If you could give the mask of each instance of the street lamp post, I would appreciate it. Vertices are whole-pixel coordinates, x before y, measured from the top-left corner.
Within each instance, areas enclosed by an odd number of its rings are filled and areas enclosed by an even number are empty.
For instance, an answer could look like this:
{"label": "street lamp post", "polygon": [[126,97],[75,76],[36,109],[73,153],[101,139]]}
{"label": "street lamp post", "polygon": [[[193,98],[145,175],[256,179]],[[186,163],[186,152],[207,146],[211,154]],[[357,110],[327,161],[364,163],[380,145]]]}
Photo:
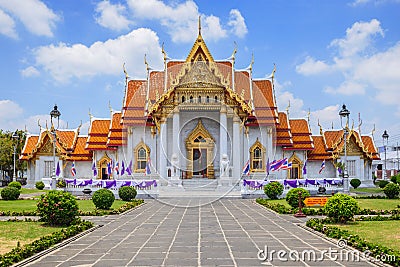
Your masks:
{"label": "street lamp post", "polygon": [[17,143],[15,143],[19,140],[19,136],[16,131],[14,134],[13,132],[12,139],[16,140],[15,141],[14,145],[13,158],[13,174],[12,181],[16,181],[16,149]]}
{"label": "street lamp post", "polygon": [[[382,177],[385,181],[387,178],[387,169],[386,160],[387,162],[386,153],[388,140],[389,136],[386,130],[384,130],[384,132],[382,136],[383,140],[384,150],[385,157],[384,164],[384,170],[383,177]],[[385,142],[386,140],[386,144]]]}
{"label": "street lamp post", "polygon": [[53,138],[53,170],[51,180],[52,178],[51,187],[52,189],[56,189],[56,162],[55,158],[56,144],[56,128],[54,127],[53,118],[56,119],[57,119],[57,128],[59,124],[59,118],[61,114],[59,110],[58,109],[57,105],[55,105],[53,110],[50,112],[51,120],[51,131]]}
{"label": "street lamp post", "polygon": [[[349,193],[349,185],[347,167],[347,139],[348,131],[349,119],[350,111],[347,109],[345,104],[343,104],[342,108],[339,112],[339,115],[341,119],[341,125],[344,131],[344,151],[345,157],[344,161],[343,178],[343,190],[345,194]],[[345,126],[343,126],[343,119],[345,119]]]}

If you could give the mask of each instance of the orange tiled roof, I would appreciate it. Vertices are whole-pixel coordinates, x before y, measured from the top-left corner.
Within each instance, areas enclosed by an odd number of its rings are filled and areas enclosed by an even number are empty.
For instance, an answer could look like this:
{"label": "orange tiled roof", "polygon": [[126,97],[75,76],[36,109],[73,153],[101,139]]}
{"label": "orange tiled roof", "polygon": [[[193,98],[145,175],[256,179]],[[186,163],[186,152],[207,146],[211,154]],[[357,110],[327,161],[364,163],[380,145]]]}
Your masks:
{"label": "orange tiled roof", "polygon": [[362,136],[362,141],[364,145],[368,152],[372,154],[372,159],[375,160],[380,160],[380,158],[379,153],[378,153],[373,140],[370,136]]}
{"label": "orange tiled roof", "polygon": [[76,141],[77,135],[78,135],[78,131],[76,130],[57,130],[56,133],[57,139],[62,145],[66,150],[72,150]]}
{"label": "orange tiled roof", "polygon": [[88,137],[86,136],[79,136],[77,139],[76,144],[74,150],[69,156],[68,160],[73,161],[91,161],[92,159],[92,152],[86,149],[85,148]]}
{"label": "orange tiled roof", "polygon": [[39,139],[39,135],[29,135],[31,136],[27,136],[25,143],[20,156],[20,160],[28,160],[30,155],[37,144]]}
{"label": "orange tiled roof", "polygon": [[279,112],[278,114],[279,118],[279,123],[276,128],[276,145],[279,146],[286,146],[288,147],[293,145],[293,143],[291,131],[289,123],[287,116],[287,114],[283,112]]}
{"label": "orange tiled roof", "polygon": [[91,123],[89,131],[89,135],[85,149],[92,150],[105,150],[109,149],[107,146],[108,137],[109,129],[111,121],[110,119],[94,119]]}
{"label": "orange tiled roof", "polygon": [[145,105],[147,89],[146,86],[147,82],[142,80],[132,80],[128,82],[128,87],[126,91],[124,105],[122,109],[121,120],[122,125],[132,125],[143,124],[148,118],[144,116],[145,110]]}
{"label": "orange tiled roof", "polygon": [[324,138],[323,136],[311,136],[313,141],[314,147],[314,149],[309,151],[308,152],[307,160],[328,160],[332,158],[332,154],[326,151],[325,143]]}
{"label": "orange tiled roof", "polygon": [[271,82],[268,80],[254,80],[253,83],[253,94],[254,106],[255,110],[254,111],[257,121],[259,125],[276,125],[279,121],[277,109],[274,98],[272,88]]}
{"label": "orange tiled roof", "polygon": [[108,135],[107,147],[108,146],[121,146],[123,143],[123,139],[122,141],[123,136],[122,133],[121,116],[121,112],[117,112],[113,114],[112,117],[110,128]]}
{"label": "orange tiled roof", "polygon": [[286,149],[295,150],[312,150],[314,147],[313,140],[311,137],[311,132],[308,126],[308,122],[304,119],[290,119],[289,122],[293,140],[293,146]]}

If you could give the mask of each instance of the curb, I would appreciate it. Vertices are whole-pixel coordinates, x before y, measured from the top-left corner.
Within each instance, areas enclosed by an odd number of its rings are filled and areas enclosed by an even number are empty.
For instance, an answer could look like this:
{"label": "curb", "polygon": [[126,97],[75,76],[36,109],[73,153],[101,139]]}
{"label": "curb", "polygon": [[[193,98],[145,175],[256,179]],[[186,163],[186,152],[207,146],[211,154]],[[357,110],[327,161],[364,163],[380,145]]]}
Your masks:
{"label": "curb", "polygon": [[11,266],[15,267],[26,266],[26,265],[35,261],[43,256],[48,254],[60,248],[65,246],[70,243],[100,228],[103,225],[97,225],[85,231],[80,233],[57,244],[52,247],[38,253]]}

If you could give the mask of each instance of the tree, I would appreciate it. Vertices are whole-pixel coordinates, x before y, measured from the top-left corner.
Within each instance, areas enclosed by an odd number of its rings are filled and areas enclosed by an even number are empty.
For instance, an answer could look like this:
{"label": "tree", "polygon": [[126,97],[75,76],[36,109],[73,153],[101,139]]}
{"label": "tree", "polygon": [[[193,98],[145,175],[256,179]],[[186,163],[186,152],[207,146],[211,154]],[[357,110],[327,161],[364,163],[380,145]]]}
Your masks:
{"label": "tree", "polygon": [[19,170],[23,172],[26,168],[26,162],[19,160],[19,156],[25,143],[26,137],[25,131],[19,130],[15,131],[19,137],[18,140],[12,138],[13,132],[6,131],[0,130],[0,168],[2,172],[3,177],[5,172],[6,172],[8,176],[12,177],[13,173],[13,168],[14,160],[13,156],[14,150],[14,146],[16,146],[16,172]]}

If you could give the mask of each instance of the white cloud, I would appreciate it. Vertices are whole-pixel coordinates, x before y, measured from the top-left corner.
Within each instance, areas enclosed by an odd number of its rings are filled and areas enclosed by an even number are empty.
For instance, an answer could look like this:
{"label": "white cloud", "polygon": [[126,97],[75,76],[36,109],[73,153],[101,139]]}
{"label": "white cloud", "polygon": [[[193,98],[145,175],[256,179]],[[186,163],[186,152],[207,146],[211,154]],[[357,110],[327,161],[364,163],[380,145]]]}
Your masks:
{"label": "white cloud", "polygon": [[400,0],[354,0],[353,2],[349,3],[350,6],[355,7],[356,7],[369,4],[369,3],[373,3],[375,5],[379,5],[387,3],[400,3]]}
{"label": "white cloud", "polygon": [[247,27],[245,23],[245,21],[239,10],[235,9],[232,9],[230,12],[230,20],[229,18],[228,26],[230,26],[232,27],[231,31],[237,36],[243,38],[247,33],[248,32]]}
{"label": "white cloud", "polygon": [[126,10],[125,6],[118,4],[113,5],[107,0],[98,3],[96,7],[96,22],[103,27],[118,31],[128,29],[130,22],[125,16]]}
{"label": "white cloud", "polygon": [[373,18],[370,22],[357,22],[353,24],[351,28],[346,29],[346,37],[341,39],[334,39],[329,46],[338,47],[340,54],[344,57],[349,57],[358,54],[362,52],[371,45],[374,36],[379,34],[384,37],[384,34],[379,21]]}
{"label": "white cloud", "polygon": [[21,71],[21,75],[24,77],[35,77],[40,75],[40,73],[35,67],[31,66],[30,66],[22,70]]}
{"label": "white cloud", "polygon": [[27,30],[36,35],[52,37],[53,35],[52,29],[55,27],[55,23],[60,20],[60,17],[58,16],[42,2],[38,0],[17,0],[13,1],[5,0],[0,0],[0,8],[2,8],[8,12],[14,17],[21,21],[27,29]]}
{"label": "white cloud", "polygon": [[365,94],[365,86],[359,83],[352,81],[344,81],[338,88],[334,88],[329,86],[324,89],[325,92],[333,94],[352,95],[361,95]]}
{"label": "white cloud", "polygon": [[319,110],[311,111],[310,118],[310,123],[313,133],[319,133],[318,123],[318,121],[323,128],[323,129],[330,128],[331,128],[333,122],[335,124],[333,128],[338,128],[340,123],[338,120],[339,116],[338,114],[339,112],[339,105],[332,105]]}
{"label": "white cloud", "polygon": [[116,39],[110,39],[104,42],[97,41],[90,46],[79,44],[68,45],[64,43],[60,43],[56,45],[43,46],[34,50],[34,54],[36,59],[36,65],[49,72],[56,81],[61,82],[66,82],[73,78],[77,78],[92,77],[96,75],[117,75],[122,73],[122,66],[124,62],[131,77],[144,77],[145,73],[145,68],[143,62],[144,55],[147,54],[147,59],[151,66],[161,68],[162,64],[162,55],[158,37],[155,32],[144,28],[140,28],[125,35],[121,35]]}
{"label": "white cloud", "polygon": [[[227,32],[221,24],[219,18],[213,15],[209,15],[200,14],[196,3],[190,0],[179,4],[172,4],[168,5],[161,1],[157,0],[150,0],[142,1],[128,0],[128,5],[135,19],[148,20],[157,20],[165,27],[173,42],[191,42],[197,37],[198,17],[201,15],[202,19],[202,35],[209,40],[218,40],[227,36]],[[239,37],[243,37],[247,30],[244,20],[239,11],[235,10],[231,10],[231,17],[228,23],[235,35]]]}
{"label": "white cloud", "polygon": [[324,90],[328,94],[355,95],[365,95],[369,94],[383,104],[388,104],[397,105],[400,94],[398,87],[400,83],[400,51],[400,42],[385,50],[379,51],[373,47],[373,41],[376,36],[384,36],[379,20],[373,19],[368,22],[356,22],[351,27],[346,30],[346,37],[339,39],[334,39],[330,44],[330,48],[337,48],[337,54],[332,57],[332,63],[328,64],[323,61],[307,57],[304,63],[296,66],[296,70],[303,75],[314,75],[321,74],[325,70],[329,70],[343,76],[342,80],[337,80],[340,84],[339,86],[331,85],[327,85]]}
{"label": "white cloud", "polygon": [[15,23],[13,19],[7,14],[2,10],[0,8],[0,34],[2,34],[15,39],[18,37],[15,27]]}
{"label": "white cloud", "polygon": [[309,56],[307,56],[305,60],[302,64],[296,66],[296,71],[301,74],[306,75],[313,75],[325,72],[329,70],[329,65],[327,65],[324,61],[316,60],[313,58]]}

